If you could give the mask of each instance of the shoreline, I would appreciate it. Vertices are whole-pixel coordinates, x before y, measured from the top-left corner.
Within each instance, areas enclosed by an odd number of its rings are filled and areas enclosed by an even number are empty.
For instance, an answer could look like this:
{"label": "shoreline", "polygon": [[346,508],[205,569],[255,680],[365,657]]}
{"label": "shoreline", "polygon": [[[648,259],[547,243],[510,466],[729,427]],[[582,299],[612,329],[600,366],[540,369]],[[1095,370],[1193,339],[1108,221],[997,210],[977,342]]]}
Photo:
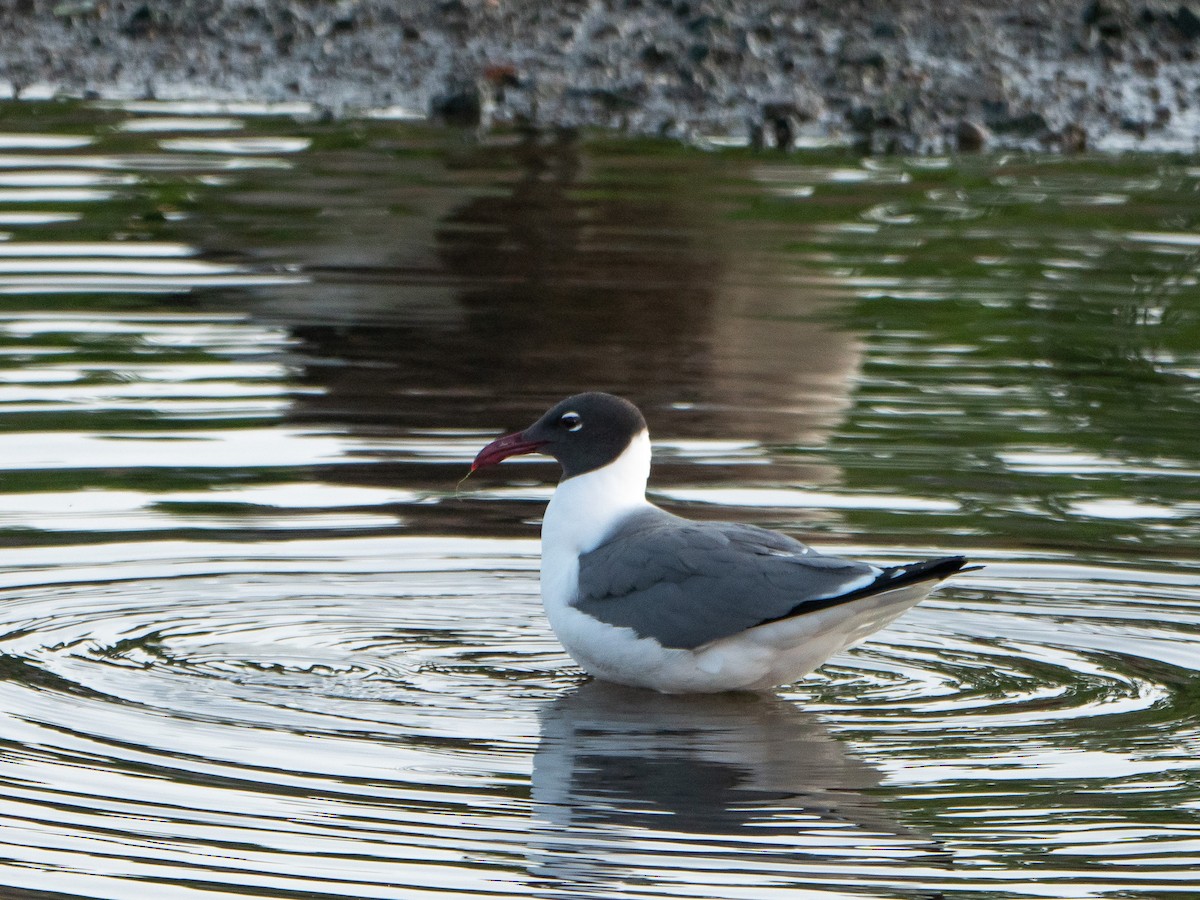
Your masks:
{"label": "shoreline", "polygon": [[385,109],[400,117],[424,116],[470,127],[527,122],[539,127],[601,127],[624,133],[770,147],[825,142],[851,145],[866,153],[927,154],[1009,148],[1071,152],[1088,149],[1194,152],[1200,149],[1200,4],[1096,0],[1066,5],[1036,0],[1016,10],[996,0],[973,0],[946,10],[929,0],[894,5],[878,0],[786,3],[722,0],[636,0],[545,5],[529,0],[446,0],[433,4],[379,0],[55,0],[17,0],[0,12],[0,96],[312,103],[324,116],[347,117]]}

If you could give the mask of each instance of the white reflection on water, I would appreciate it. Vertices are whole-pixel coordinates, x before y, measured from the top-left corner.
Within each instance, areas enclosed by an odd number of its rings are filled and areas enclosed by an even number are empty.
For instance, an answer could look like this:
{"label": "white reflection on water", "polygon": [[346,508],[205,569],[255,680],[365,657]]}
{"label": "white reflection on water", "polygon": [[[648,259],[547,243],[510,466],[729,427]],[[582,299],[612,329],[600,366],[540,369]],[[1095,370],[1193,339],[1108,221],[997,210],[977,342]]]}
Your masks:
{"label": "white reflection on water", "polygon": [[0,150],[17,149],[58,150],[79,148],[88,146],[95,143],[95,138],[88,135],[46,134],[33,132],[25,133],[0,133]]}
{"label": "white reflection on water", "polygon": [[78,188],[47,188],[0,188],[0,203],[72,203],[95,202],[112,199],[116,194],[112,191],[82,187]]}
{"label": "white reflection on water", "polygon": [[347,442],[339,436],[325,431],[281,428],[244,428],[221,430],[197,429],[182,431],[118,432],[103,433],[41,432],[0,435],[0,470],[24,470],[66,468],[81,469],[122,466],[152,469],[185,466],[203,468],[296,466],[347,461]]}
{"label": "white reflection on water", "polygon": [[1177,519],[1200,510],[1200,502],[1177,507],[1122,498],[1092,498],[1070,502],[1067,507],[1069,511],[1078,515],[1106,519]]}
{"label": "white reflection on water", "polygon": [[76,257],[69,254],[64,258],[49,258],[41,257],[26,259],[14,258],[11,254],[4,258],[0,258],[0,273],[122,273],[163,277],[212,276],[229,275],[246,271],[241,267],[194,260],[126,259]]}
{"label": "white reflection on water", "polygon": [[[0,174],[0,187],[56,187],[63,188],[95,186],[122,186],[135,184],[139,181],[138,177],[131,174],[117,174],[97,172],[84,172],[75,170],[63,171],[26,171],[15,174]],[[0,200],[8,198],[11,194],[0,194]],[[60,198],[52,196],[46,196],[47,201]]]}
{"label": "white reflection on water", "polygon": [[307,138],[269,137],[247,137],[243,138],[189,138],[167,139],[158,142],[163,150],[190,153],[253,154],[297,153],[310,147],[311,140]]}
{"label": "white reflection on water", "polygon": [[263,156],[196,155],[192,156],[181,154],[81,155],[32,155],[0,153],[0,169],[59,168],[141,171],[194,171],[208,169],[223,171],[234,171],[260,169],[289,169],[289,161]]}
{"label": "white reflection on water", "polygon": [[[108,102],[104,101],[95,104],[96,108],[117,109],[132,113],[154,116],[179,116],[185,123],[188,118],[219,115],[254,116],[310,116],[316,108],[307,101],[267,102],[248,100],[192,100],[132,100]],[[136,118],[129,121],[144,121]]]}
{"label": "white reflection on water", "polygon": [[1086,451],[1075,451],[1063,448],[1047,448],[1043,449],[1012,449],[997,454],[999,459],[1014,470],[1051,473],[1098,474],[1121,473],[1129,475],[1151,474],[1162,477],[1193,477],[1200,473],[1190,468],[1183,461],[1168,459],[1142,459],[1117,456],[1108,456]]}
{"label": "white reflection on water", "polygon": [[140,241],[68,242],[45,242],[25,241],[9,245],[0,245],[0,257],[22,257],[35,258],[46,257],[59,259],[79,257],[185,258],[197,255],[197,249],[186,244],[167,242],[153,242]]}
{"label": "white reflection on water", "polygon": [[206,491],[145,491],[96,489],[69,492],[7,493],[0,514],[0,526],[66,532],[157,531],[182,528],[279,530],[319,528],[342,529],[401,525],[401,516],[363,508],[421,502],[425,495],[412,491],[298,482],[282,482],[248,487],[218,488]]}
{"label": "white reflection on water", "polygon": [[1200,247],[1200,233],[1186,232],[1129,232],[1125,236],[1128,240],[1143,243],[1186,246],[1191,247]]}
{"label": "white reflection on water", "polygon": [[962,505],[952,500],[900,496],[893,494],[874,495],[867,493],[846,494],[798,489],[742,488],[670,488],[655,492],[661,496],[680,501],[731,507],[758,507],[824,509],[871,509],[905,511],[948,512],[960,510]]}
{"label": "white reflection on water", "polygon": [[203,287],[262,287],[306,283],[307,277],[284,275],[257,275],[236,271],[228,274],[168,275],[140,275],[136,273],[117,275],[110,275],[16,276],[0,277],[0,293],[24,295],[43,294],[118,293],[141,294],[166,294]]}
{"label": "white reflection on water", "polygon": [[0,215],[0,225],[7,226],[30,226],[56,224],[75,221],[82,218],[82,213],[76,212],[20,212],[2,211]]}
{"label": "white reflection on water", "polygon": [[246,125],[242,120],[231,118],[178,116],[172,117],[163,116],[128,120],[118,126],[119,130],[136,133],[229,131],[241,130]]}

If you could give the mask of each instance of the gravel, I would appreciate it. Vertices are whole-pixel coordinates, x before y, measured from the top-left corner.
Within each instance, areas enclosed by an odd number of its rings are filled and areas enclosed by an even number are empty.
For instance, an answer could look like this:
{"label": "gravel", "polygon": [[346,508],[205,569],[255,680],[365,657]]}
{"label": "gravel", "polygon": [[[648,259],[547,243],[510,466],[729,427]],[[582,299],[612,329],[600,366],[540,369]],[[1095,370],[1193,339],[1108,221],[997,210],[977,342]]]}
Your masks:
{"label": "gravel", "polygon": [[863,0],[779,2],[716,0],[439,0],[7,0],[0,10],[0,94],[24,98],[62,95],[119,99],[213,99],[267,102],[305,101],[329,116],[352,116],[371,111],[430,116],[470,128],[529,121],[538,126],[590,126],[697,141],[784,147],[829,142],[853,144],[868,153],[938,153],[1015,147],[1078,153],[1082,149],[1196,151],[1200,140],[1200,0],[1190,4],[1101,0],[1082,2],[971,0],[958,3]]}

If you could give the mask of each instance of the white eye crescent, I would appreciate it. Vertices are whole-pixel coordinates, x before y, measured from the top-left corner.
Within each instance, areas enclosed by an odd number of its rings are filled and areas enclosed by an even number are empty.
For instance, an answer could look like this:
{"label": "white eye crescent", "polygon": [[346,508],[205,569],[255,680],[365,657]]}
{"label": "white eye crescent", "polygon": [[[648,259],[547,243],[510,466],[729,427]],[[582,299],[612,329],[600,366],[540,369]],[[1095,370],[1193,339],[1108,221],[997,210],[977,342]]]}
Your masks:
{"label": "white eye crescent", "polygon": [[560,417],[559,422],[563,427],[572,432],[580,430],[583,426],[582,420],[578,413],[572,411],[565,413]]}

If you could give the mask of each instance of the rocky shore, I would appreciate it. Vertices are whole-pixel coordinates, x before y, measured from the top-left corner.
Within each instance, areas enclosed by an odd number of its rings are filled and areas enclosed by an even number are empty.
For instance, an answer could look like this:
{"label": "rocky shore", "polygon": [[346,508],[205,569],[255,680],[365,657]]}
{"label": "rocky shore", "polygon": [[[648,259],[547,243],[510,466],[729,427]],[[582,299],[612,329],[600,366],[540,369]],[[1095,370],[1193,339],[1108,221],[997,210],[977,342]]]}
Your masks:
{"label": "rocky shore", "polygon": [[0,96],[33,97],[61,94],[84,97],[304,101],[335,116],[382,109],[428,115],[472,127],[528,120],[539,126],[596,126],[683,139],[786,147],[828,141],[850,143],[870,152],[935,153],[995,148],[1196,150],[1200,139],[1200,1],[1110,0],[968,0],[954,4],[923,0],[801,0],[791,3],[762,0],[285,0],[9,0],[0,9]]}

